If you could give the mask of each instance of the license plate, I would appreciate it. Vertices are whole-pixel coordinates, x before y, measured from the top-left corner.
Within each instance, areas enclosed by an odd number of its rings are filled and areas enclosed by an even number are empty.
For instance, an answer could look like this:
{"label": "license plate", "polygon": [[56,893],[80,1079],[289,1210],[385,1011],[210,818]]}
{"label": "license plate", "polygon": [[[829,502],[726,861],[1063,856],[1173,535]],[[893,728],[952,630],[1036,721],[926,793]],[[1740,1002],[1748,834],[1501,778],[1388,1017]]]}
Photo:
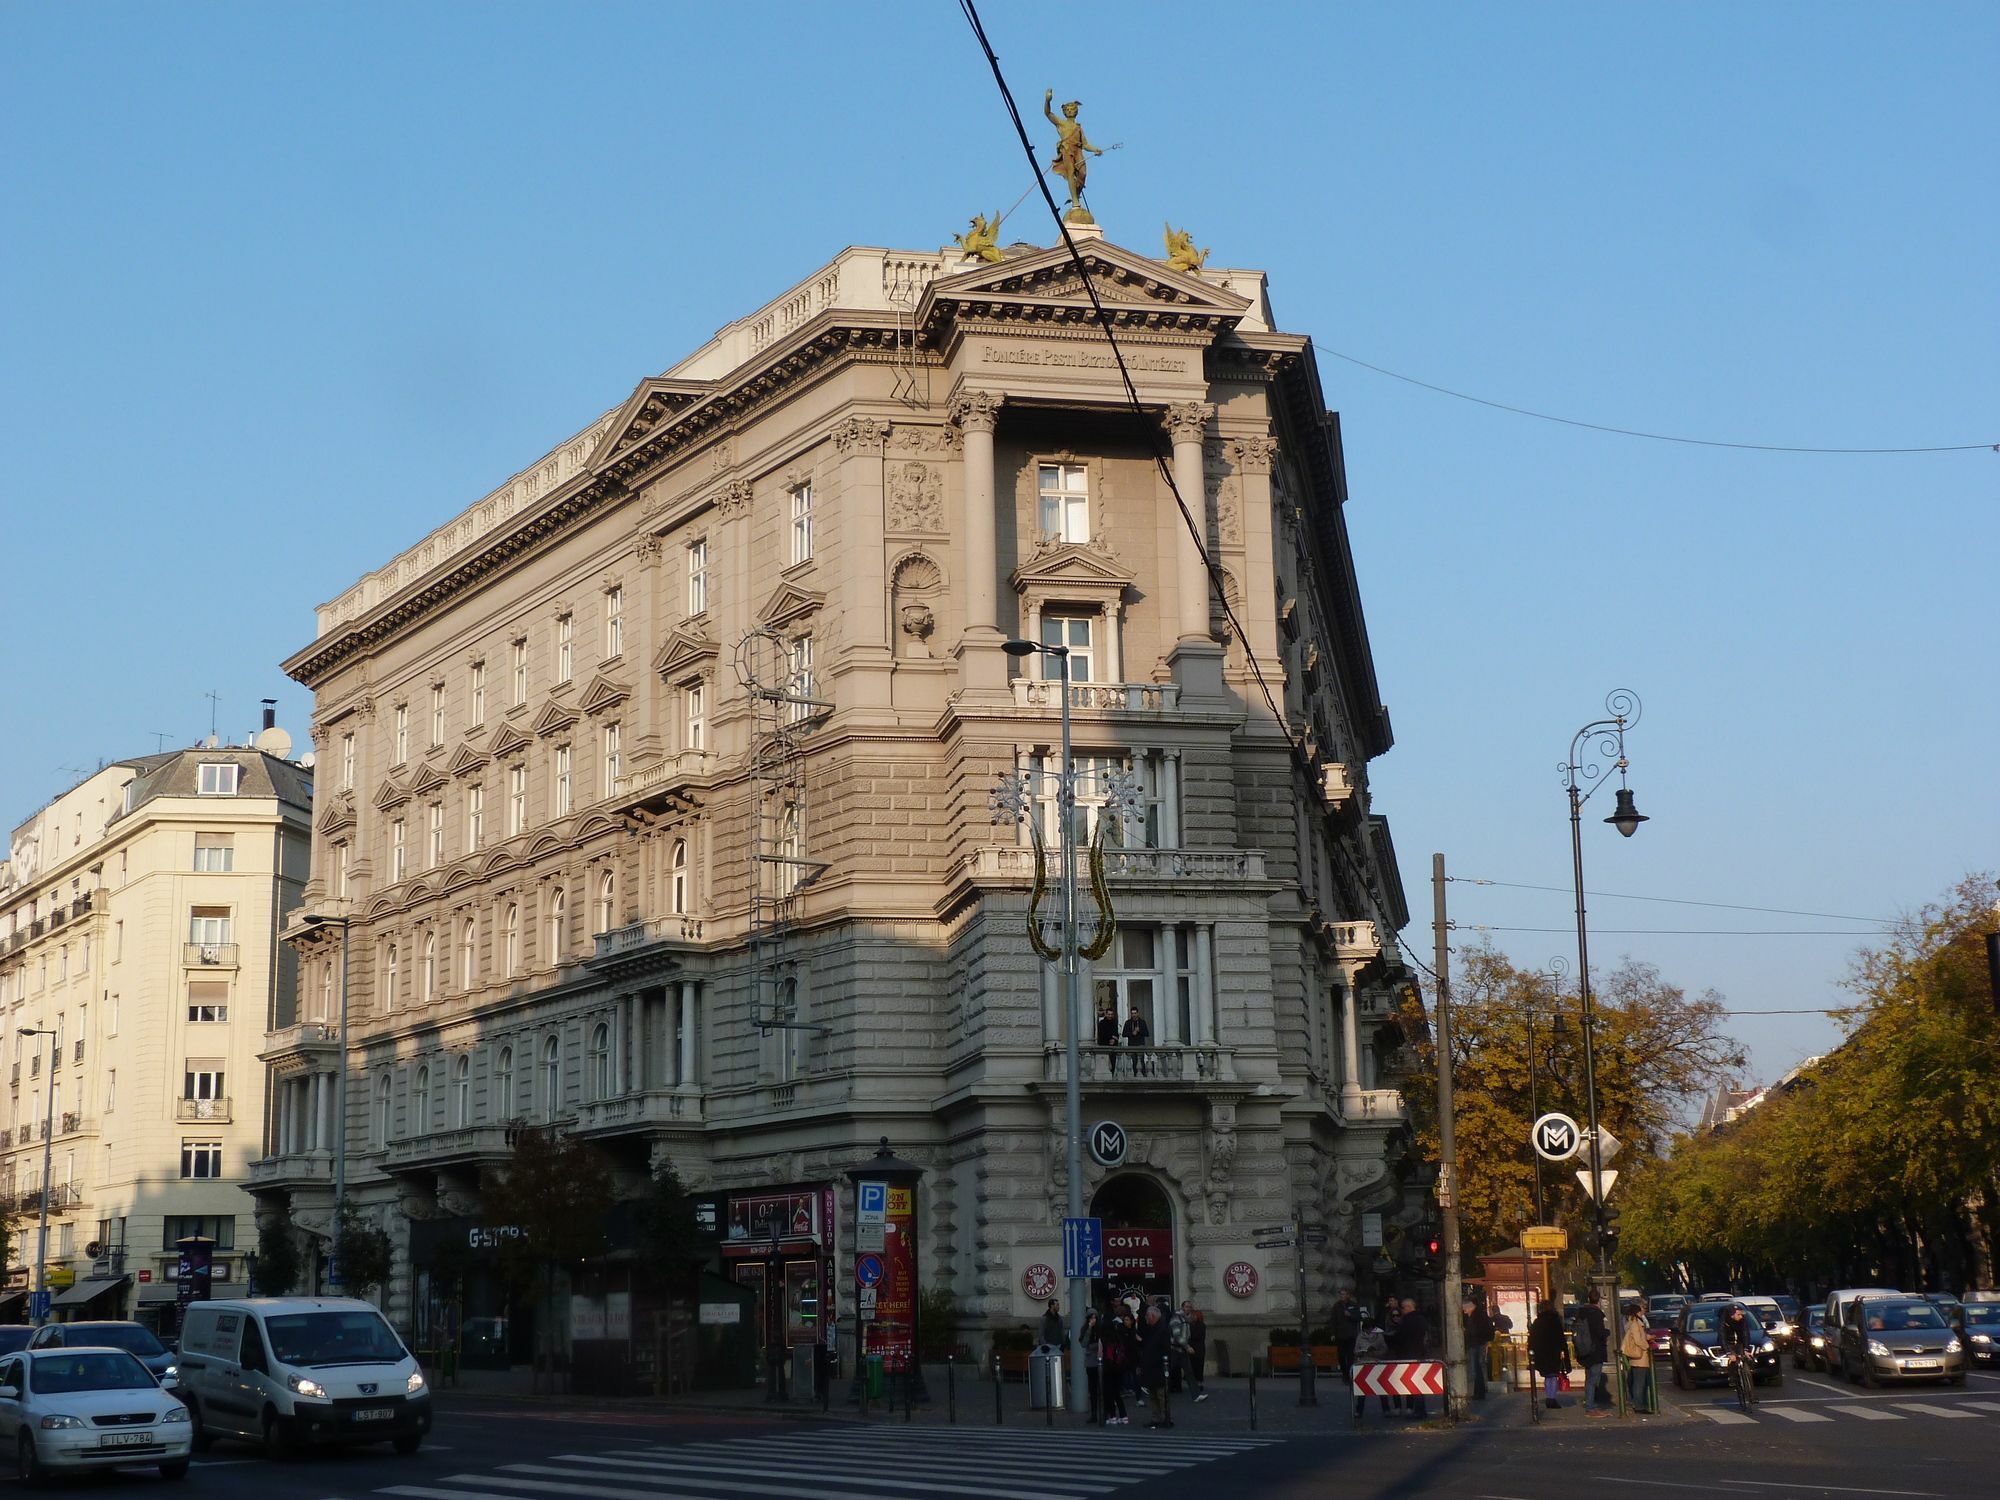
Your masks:
{"label": "license plate", "polygon": [[1902,1362],[1905,1369],[1914,1370],[1943,1369],[1943,1363],[1942,1359],[1907,1359]]}
{"label": "license plate", "polygon": [[151,1430],[140,1430],[100,1434],[100,1447],[150,1446],[155,1440]]}
{"label": "license plate", "polygon": [[393,1408],[379,1408],[357,1409],[352,1414],[352,1420],[359,1421],[392,1420],[395,1414]]}

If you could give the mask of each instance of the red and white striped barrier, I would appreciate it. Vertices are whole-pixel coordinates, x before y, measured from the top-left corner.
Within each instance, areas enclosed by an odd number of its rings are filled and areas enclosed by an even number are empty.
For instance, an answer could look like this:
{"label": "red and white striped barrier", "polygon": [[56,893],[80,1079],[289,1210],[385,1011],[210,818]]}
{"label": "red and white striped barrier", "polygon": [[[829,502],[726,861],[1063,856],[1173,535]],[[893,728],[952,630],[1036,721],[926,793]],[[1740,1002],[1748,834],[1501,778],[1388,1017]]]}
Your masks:
{"label": "red and white striped barrier", "polygon": [[1353,1368],[1353,1390],[1356,1395],[1395,1396],[1442,1396],[1444,1392],[1443,1364],[1438,1361],[1399,1361],[1395,1362],[1355,1364]]}

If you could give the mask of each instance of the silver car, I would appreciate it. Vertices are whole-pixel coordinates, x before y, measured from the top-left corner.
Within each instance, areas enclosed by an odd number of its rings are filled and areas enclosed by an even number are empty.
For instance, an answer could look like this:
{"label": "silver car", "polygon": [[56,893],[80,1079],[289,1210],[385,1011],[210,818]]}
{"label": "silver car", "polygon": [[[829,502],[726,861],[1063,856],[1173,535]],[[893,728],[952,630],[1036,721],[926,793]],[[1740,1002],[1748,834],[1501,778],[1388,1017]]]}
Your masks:
{"label": "silver car", "polygon": [[1857,1298],[1840,1330],[1840,1362],[1843,1373],[1870,1386],[1911,1381],[1939,1381],[1955,1385],[1964,1385],[1967,1359],[1963,1343],[1936,1306],[1915,1296]]}

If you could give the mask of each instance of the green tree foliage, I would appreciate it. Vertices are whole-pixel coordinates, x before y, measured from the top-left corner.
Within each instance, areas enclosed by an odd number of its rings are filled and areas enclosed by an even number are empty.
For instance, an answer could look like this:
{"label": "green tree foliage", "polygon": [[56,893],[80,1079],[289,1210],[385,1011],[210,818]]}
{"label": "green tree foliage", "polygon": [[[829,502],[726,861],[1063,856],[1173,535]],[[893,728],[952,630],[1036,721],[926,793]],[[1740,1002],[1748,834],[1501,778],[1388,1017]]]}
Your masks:
{"label": "green tree foliage", "polygon": [[539,1305],[537,1327],[544,1346],[537,1359],[537,1380],[543,1366],[552,1364],[557,1276],[607,1249],[607,1219],[615,1197],[610,1165],[596,1147],[555,1130],[528,1126],[515,1130],[512,1156],[505,1167],[482,1185],[483,1217],[498,1232],[502,1270],[523,1294],[534,1297]]}
{"label": "green tree foliage", "polygon": [[351,1293],[386,1286],[393,1271],[393,1248],[387,1233],[360,1219],[351,1210],[343,1216],[340,1226],[337,1251],[342,1290]]}
{"label": "green tree foliage", "polygon": [[254,1294],[262,1296],[289,1296],[297,1287],[302,1270],[302,1259],[294,1227],[288,1216],[265,1221],[259,1228]]}
{"label": "green tree foliage", "polygon": [[1993,1088],[2000,1041],[1985,969],[1983,935],[1996,929],[1993,881],[1978,875],[1898,925],[1887,944],[1859,954],[1848,981],[1859,1002],[1842,1016],[1849,1035],[1838,1049],[1725,1129],[1680,1141],[1671,1158],[1632,1180],[1625,1215],[1626,1244],[1651,1260],[1679,1266],[1690,1279],[1788,1279],[1806,1283],[1874,1281],[1908,1285],[1968,1285],[1993,1276],[1993,1237],[2000,1228],[2000,1095]]}
{"label": "green tree foliage", "polygon": [[[1518,969],[1489,945],[1461,954],[1451,984],[1459,1215],[1467,1255],[1492,1254],[1517,1243],[1521,1227],[1534,1222],[1535,1158],[1529,1143],[1531,1123],[1541,1112],[1558,1111],[1586,1120],[1584,1050],[1579,997],[1545,973]],[[1660,1154],[1692,1103],[1742,1060],[1741,1049],[1722,1034],[1724,1006],[1713,991],[1691,997],[1646,965],[1629,960],[1592,980],[1596,1016],[1595,1065],[1600,1122],[1621,1143],[1620,1171]],[[1414,994],[1401,1013],[1410,1067],[1405,1084],[1420,1153],[1436,1161],[1435,1037]],[[1591,1212],[1569,1165],[1541,1165],[1545,1221],[1569,1227],[1579,1254]],[[1534,1061],[1531,1089],[1530,1050],[1531,1021]]]}
{"label": "green tree foliage", "polygon": [[696,1221],[694,1202],[671,1162],[662,1161],[654,1173],[647,1193],[638,1206],[637,1224],[641,1265],[665,1286],[676,1288],[707,1259],[707,1249]]}

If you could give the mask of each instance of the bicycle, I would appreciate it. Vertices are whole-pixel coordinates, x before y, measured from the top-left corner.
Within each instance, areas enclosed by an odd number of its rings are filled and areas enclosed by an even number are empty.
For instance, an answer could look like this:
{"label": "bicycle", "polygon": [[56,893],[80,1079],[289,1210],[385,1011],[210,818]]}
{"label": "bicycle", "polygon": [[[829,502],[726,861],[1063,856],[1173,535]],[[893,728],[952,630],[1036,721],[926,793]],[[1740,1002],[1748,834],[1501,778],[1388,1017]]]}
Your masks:
{"label": "bicycle", "polygon": [[1755,1403],[1754,1388],[1755,1377],[1751,1356],[1746,1352],[1740,1352],[1731,1356],[1731,1382],[1735,1389],[1741,1412],[1747,1414]]}

